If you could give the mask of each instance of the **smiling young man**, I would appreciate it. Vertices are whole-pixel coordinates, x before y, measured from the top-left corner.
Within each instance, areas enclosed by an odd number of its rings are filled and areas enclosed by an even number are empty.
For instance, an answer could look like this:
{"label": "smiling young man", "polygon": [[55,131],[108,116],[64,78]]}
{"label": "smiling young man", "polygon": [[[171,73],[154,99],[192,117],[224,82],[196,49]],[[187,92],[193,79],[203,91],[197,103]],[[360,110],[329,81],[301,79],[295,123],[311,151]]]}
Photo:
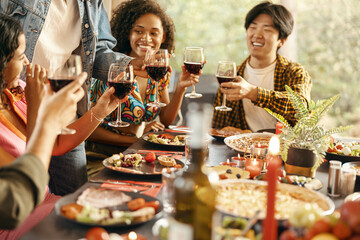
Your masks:
{"label": "smiling young man", "polygon": [[278,49],[283,45],[292,31],[294,22],[291,14],[286,8],[281,5],[275,4],[268,2],[264,2],[257,5],[247,13],[245,24],[247,45],[250,55],[237,69],[238,76],[234,82],[222,83],[218,91],[214,102],[214,106],[220,106],[223,94],[225,94],[228,101],[227,105],[233,109],[230,112],[214,110],[212,124],[213,128],[221,128],[227,126],[231,126],[243,129],[249,129],[255,132],[262,129],[275,129],[277,120],[264,110],[265,107],[285,117],[292,124],[296,123],[294,117],[295,111],[291,105],[289,97],[285,90],[285,85],[288,85],[305,100],[310,100],[311,82],[310,76],[300,64],[292,62],[277,53]]}

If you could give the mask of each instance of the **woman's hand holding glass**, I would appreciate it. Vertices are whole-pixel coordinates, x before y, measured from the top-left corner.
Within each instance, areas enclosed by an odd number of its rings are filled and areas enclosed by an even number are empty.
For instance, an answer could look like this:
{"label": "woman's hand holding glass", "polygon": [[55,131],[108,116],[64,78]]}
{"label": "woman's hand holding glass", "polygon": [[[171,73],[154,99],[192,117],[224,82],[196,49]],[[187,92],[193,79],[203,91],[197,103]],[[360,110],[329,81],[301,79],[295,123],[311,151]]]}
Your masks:
{"label": "woman's hand holding glass", "polygon": [[[82,63],[80,55],[71,55],[67,60],[61,55],[57,56],[52,56],[50,60],[50,65],[48,73],[48,78],[51,87],[54,92],[58,91],[73,81],[77,77],[81,74],[82,70]],[[59,134],[74,134],[76,131],[73,129],[63,128]]]}
{"label": "woman's hand holding glass", "polygon": [[117,120],[107,123],[113,127],[126,127],[130,125],[130,124],[121,120],[121,101],[130,94],[133,90],[135,80],[134,79],[133,66],[129,65],[125,68],[121,65],[115,63],[110,66],[108,76],[108,83],[109,87],[114,87],[114,94],[118,99],[118,105]]}
{"label": "woman's hand holding glass", "polygon": [[167,49],[160,49],[158,50],[148,49],[146,53],[145,60],[145,62],[146,70],[148,74],[155,82],[155,101],[151,103],[148,103],[148,106],[158,107],[162,107],[166,106],[166,104],[161,102],[159,102],[158,91],[158,83],[161,79],[165,77],[169,70],[169,55]]}

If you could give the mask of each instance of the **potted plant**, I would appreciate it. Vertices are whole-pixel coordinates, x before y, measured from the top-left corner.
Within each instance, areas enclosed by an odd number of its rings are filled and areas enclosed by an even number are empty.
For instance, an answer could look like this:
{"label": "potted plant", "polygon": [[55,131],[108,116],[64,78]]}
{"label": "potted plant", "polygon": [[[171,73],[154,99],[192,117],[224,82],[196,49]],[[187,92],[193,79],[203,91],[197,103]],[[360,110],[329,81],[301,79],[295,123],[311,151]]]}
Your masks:
{"label": "potted plant", "polygon": [[290,101],[296,112],[295,115],[296,123],[292,127],[284,117],[268,109],[264,109],[268,112],[280,122],[283,124],[282,133],[280,134],[281,146],[281,155],[285,165],[285,171],[290,174],[304,175],[314,177],[316,169],[319,167],[324,160],[326,150],[331,138],[331,134],[339,133],[349,129],[351,126],[339,127],[326,130],[319,123],[322,118],[339,98],[339,94],[327,99],[315,101],[311,100],[311,101],[302,100],[290,87],[286,85],[285,88],[290,97]]}

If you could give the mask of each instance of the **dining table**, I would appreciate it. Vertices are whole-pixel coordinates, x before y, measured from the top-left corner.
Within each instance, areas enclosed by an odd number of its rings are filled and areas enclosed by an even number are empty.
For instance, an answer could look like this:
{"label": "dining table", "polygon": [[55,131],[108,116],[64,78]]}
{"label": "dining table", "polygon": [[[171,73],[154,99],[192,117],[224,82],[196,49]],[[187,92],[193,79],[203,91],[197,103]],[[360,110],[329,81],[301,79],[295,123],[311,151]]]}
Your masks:
{"label": "dining table", "polygon": [[[56,214],[53,210],[49,215],[21,238],[27,240],[58,239],[76,240],[81,239],[85,239],[85,235],[92,226],[89,226],[70,221]],[[209,135],[207,144],[208,148],[208,158],[206,164],[211,166],[215,166],[233,157],[238,155],[238,152],[224,144],[223,139],[218,139],[214,138]],[[161,184],[161,174],[148,176],[147,175],[123,173],[106,168],[105,167],[89,180],[104,180],[108,179],[121,181],[124,180],[143,181]],[[128,234],[131,230],[144,236],[149,240],[154,240],[159,239],[153,233],[153,226],[156,221],[165,216],[165,212],[160,214],[153,219],[140,225],[117,227],[105,227],[109,233]],[[181,152],[185,151],[185,147],[173,146],[165,146],[158,144],[154,144],[146,141],[140,137],[139,140],[127,148],[123,153],[135,153],[140,150],[157,151],[166,151],[175,150]],[[323,186],[318,192],[327,195],[329,165],[325,161],[317,170],[315,177],[320,180]],[[82,186],[73,194],[78,195],[86,189],[92,186],[99,187],[99,183],[89,181]],[[332,199],[337,209],[343,202],[345,197],[337,197]],[[156,197],[161,201],[161,190]],[[185,134],[175,132],[174,134]],[[184,156],[181,161],[185,161]],[[101,162],[103,159],[99,159]]]}

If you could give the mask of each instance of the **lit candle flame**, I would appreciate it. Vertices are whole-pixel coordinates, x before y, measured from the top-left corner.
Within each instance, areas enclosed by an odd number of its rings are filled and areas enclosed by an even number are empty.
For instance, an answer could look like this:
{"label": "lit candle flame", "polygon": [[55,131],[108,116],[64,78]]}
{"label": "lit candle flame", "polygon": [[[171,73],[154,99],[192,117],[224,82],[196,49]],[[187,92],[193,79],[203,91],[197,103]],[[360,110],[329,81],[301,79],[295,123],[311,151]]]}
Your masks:
{"label": "lit candle flame", "polygon": [[137,234],[133,231],[131,231],[128,236],[128,239],[131,240],[136,240],[137,238]]}
{"label": "lit candle flame", "polygon": [[229,158],[228,160],[227,158],[227,164],[231,163],[230,162]]}
{"label": "lit candle flame", "polygon": [[275,135],[276,136],[271,137],[269,144],[269,154],[272,155],[278,155],[280,150],[280,142],[279,137]]}

